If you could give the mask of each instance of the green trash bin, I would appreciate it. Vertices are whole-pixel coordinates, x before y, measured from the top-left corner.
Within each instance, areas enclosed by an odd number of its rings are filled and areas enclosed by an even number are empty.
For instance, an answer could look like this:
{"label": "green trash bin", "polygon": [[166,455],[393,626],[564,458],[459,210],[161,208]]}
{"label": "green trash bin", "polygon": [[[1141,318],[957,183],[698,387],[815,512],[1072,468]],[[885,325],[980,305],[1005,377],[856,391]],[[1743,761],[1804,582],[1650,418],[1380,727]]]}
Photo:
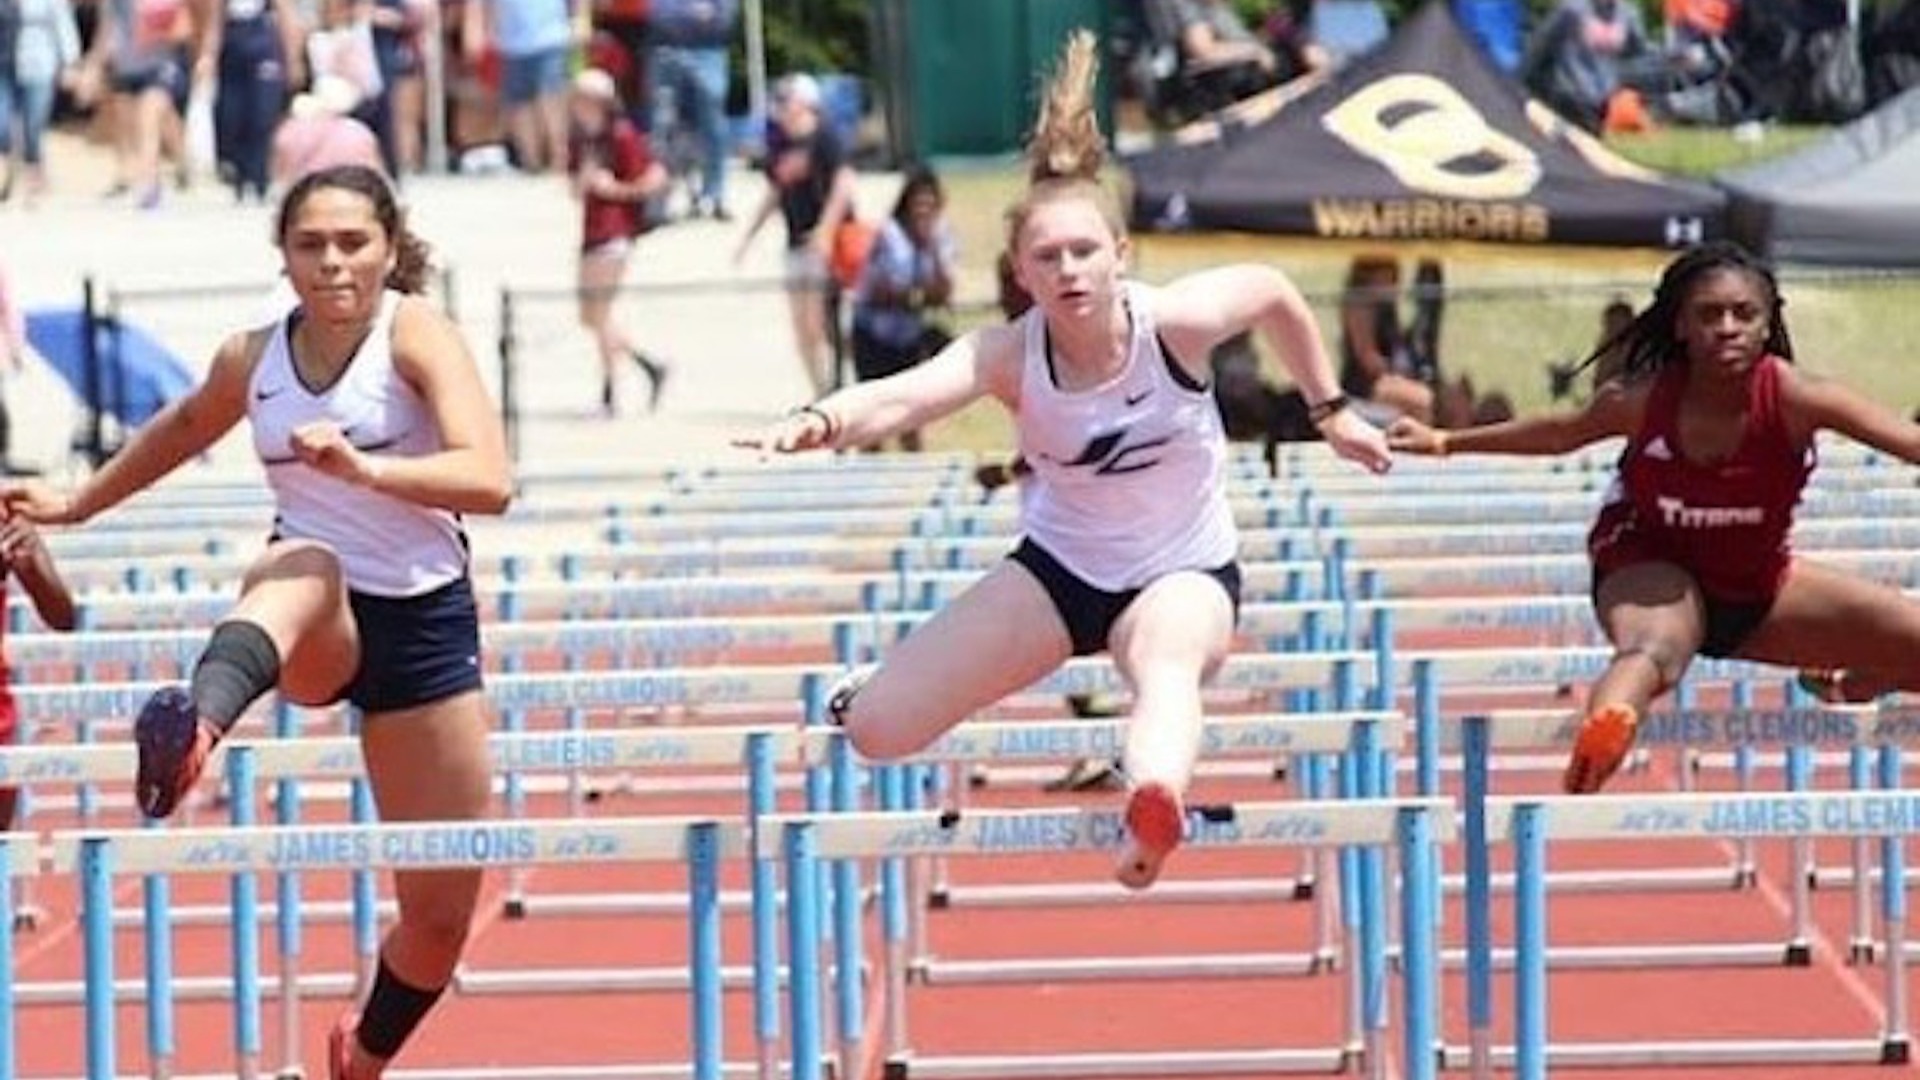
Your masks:
{"label": "green trash bin", "polygon": [[[1038,87],[1071,30],[1079,26],[1094,31],[1105,43],[1110,23],[1107,0],[874,0],[875,58],[883,89],[891,152],[895,159],[1004,154],[1020,150],[1031,127]],[[1100,101],[1103,129],[1111,133],[1111,77],[1103,66]]]}

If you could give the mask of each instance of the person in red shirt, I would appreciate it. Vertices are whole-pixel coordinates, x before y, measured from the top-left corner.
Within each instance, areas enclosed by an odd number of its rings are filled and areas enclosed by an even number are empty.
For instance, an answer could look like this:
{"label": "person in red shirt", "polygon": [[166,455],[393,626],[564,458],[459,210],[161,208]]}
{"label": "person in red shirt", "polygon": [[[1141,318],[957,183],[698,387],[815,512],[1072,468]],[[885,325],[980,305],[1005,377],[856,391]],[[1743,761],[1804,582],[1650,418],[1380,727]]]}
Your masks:
{"label": "person in red shirt", "polygon": [[649,201],[664,191],[669,180],[664,166],[652,157],[646,138],[623,113],[614,78],[598,68],[586,68],[575,77],[570,100],[571,130],[569,170],[584,212],[578,282],[580,323],[593,334],[602,365],[601,409],[608,417],[615,414],[614,383],[620,367],[629,360],[638,365],[650,384],[649,407],[657,409],[669,370],[667,364],[639,350],[613,315],[613,308],[636,238],[650,227]]}
{"label": "person in red shirt", "polygon": [[1771,268],[1735,244],[1713,242],[1681,254],[1666,267],[1651,304],[1595,356],[1618,348],[1624,375],[1604,385],[1583,408],[1445,432],[1405,418],[1389,427],[1389,443],[1405,452],[1444,456],[1450,453],[1562,454],[1613,436],[1627,439],[1614,483],[1589,535],[1594,607],[1616,654],[1590,691],[1589,709],[1563,780],[1569,793],[1596,792],[1625,759],[1641,717],[1654,699],[1676,684],[1693,656],[1732,657],[1804,669],[1806,680],[1829,699],[1864,700],[1887,691],[1920,689],[1920,607],[1895,590],[1792,554],[1789,541],[1793,512],[1815,464],[1814,435],[1829,429],[1909,462],[1920,462],[1920,426],[1832,379],[1802,373],[1795,366],[1779,288]]}

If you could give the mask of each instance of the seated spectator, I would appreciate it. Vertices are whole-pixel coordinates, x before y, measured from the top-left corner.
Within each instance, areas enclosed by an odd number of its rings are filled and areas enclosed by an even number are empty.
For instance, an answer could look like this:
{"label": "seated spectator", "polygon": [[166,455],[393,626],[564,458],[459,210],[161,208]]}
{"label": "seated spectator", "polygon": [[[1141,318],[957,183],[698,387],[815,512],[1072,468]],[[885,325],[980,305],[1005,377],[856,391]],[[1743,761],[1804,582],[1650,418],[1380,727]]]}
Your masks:
{"label": "seated spectator", "polygon": [[[922,166],[908,172],[892,214],[878,232],[855,291],[852,316],[852,346],[855,371],[862,382],[888,377],[928,359],[953,339],[950,331],[930,313],[951,303],[955,273],[955,241],[944,214],[944,193],[936,174]],[[901,449],[916,452],[922,447],[918,430],[901,434]]]}
{"label": "seated spectator", "polygon": [[1590,131],[1600,132],[1617,95],[1630,88],[1627,74],[1629,63],[1651,53],[1638,7],[1628,0],[1561,0],[1534,35],[1520,73],[1528,89],[1562,116]]}
{"label": "seated spectator", "polygon": [[1419,378],[1399,317],[1398,300],[1400,273],[1398,261],[1389,256],[1361,255],[1352,261],[1340,307],[1341,387],[1351,398],[1376,406],[1367,410],[1371,419],[1388,419],[1397,415],[1410,415],[1430,424],[1433,418],[1434,389]]}
{"label": "seated spectator", "polygon": [[1273,8],[1262,25],[1260,35],[1276,58],[1278,81],[1283,82],[1332,66],[1332,55],[1315,40],[1311,24],[1312,0],[1287,0]]}
{"label": "seated spectator", "polygon": [[1185,98],[1179,112],[1196,115],[1218,109],[1275,85],[1281,77],[1278,57],[1241,19],[1228,0],[1145,0],[1146,19],[1154,38],[1171,46],[1174,70],[1164,73],[1180,85],[1174,92]]}

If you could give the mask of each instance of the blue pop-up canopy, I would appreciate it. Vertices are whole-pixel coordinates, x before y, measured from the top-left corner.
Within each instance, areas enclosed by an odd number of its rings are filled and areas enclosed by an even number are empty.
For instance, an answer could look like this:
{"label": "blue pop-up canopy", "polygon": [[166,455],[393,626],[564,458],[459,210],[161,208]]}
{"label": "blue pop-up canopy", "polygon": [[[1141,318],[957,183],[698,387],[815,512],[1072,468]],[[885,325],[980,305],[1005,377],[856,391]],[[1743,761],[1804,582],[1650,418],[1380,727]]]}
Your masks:
{"label": "blue pop-up canopy", "polygon": [[189,391],[195,377],[174,353],[138,326],[121,319],[99,318],[94,319],[98,386],[90,388],[86,342],[86,316],[83,308],[28,310],[25,321],[27,341],[65,381],[83,404],[115,419],[125,429],[134,429],[153,417],[165,404]]}

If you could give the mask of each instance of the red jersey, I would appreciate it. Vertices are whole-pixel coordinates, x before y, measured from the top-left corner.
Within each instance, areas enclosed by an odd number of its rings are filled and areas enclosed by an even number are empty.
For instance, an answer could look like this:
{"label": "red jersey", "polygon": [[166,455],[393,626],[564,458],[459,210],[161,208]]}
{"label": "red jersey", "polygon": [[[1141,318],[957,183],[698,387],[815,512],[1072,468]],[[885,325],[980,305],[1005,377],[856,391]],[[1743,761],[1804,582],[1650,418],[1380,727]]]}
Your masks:
{"label": "red jersey", "polygon": [[[576,173],[587,167],[605,168],[618,182],[629,183],[642,177],[653,162],[647,138],[625,117],[615,117],[607,131],[598,137],[590,139],[575,138],[572,143],[570,169]],[[612,241],[629,239],[646,231],[648,207],[644,201],[603,199],[589,192],[583,195],[582,251],[590,250]]]}
{"label": "red jersey", "polygon": [[1688,571],[1706,594],[1715,599],[1739,602],[1769,602],[1777,593],[1791,559],[1789,540],[1793,514],[1816,462],[1812,444],[1796,440],[1788,428],[1780,405],[1781,359],[1767,355],[1755,365],[1748,380],[1749,404],[1740,445],[1726,460],[1709,466],[1686,460],[1680,440],[1677,419],[1687,371],[1676,364],[1659,373],[1649,396],[1640,430],[1629,441],[1588,542],[1596,579],[1629,564],[1657,560],[1671,562]]}

